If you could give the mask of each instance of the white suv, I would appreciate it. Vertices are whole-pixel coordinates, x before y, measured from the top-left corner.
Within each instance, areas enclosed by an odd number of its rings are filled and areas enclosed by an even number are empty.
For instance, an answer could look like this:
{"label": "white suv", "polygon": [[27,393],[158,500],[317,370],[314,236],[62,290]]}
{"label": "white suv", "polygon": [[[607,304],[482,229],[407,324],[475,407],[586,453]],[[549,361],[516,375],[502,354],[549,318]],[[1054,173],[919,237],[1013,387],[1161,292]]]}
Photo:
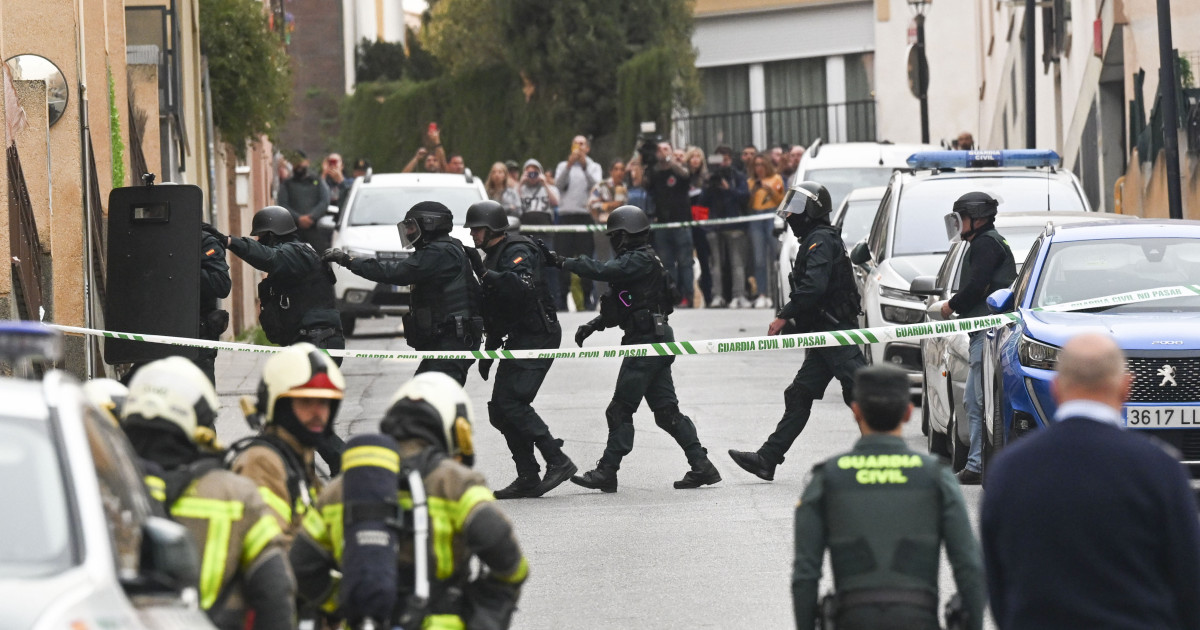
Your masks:
{"label": "white suv", "polygon": [[[852,190],[860,188],[885,186],[896,169],[905,168],[908,156],[916,152],[936,149],[933,145],[911,144],[900,145],[883,142],[866,142],[823,144],[818,140],[806,150],[798,166],[794,182],[815,181],[826,187],[830,194],[832,206],[831,210],[840,208],[843,201]],[[778,282],[775,288],[775,304],[781,306],[786,303],[790,290],[788,278],[798,251],[799,243],[795,236],[777,220],[776,229],[781,231]]]}
{"label": "white suv", "polygon": [[[356,180],[349,194],[344,210],[322,220],[324,229],[332,229],[331,243],[333,247],[341,248],[356,256],[386,259],[405,259],[414,251],[402,246],[397,225],[412,206],[421,201],[439,201],[454,213],[454,229],[450,234],[468,246],[473,244],[468,231],[462,227],[468,206],[487,198],[483,181],[468,174],[401,173],[397,174],[371,174]],[[345,335],[353,334],[357,318],[404,314],[409,310],[411,287],[377,283],[357,276],[344,267],[335,265],[337,307],[341,315]]]}
{"label": "white suv", "polygon": [[[1011,151],[937,151],[913,154],[909,159],[911,168],[893,174],[868,237],[853,248],[851,256],[862,301],[864,327],[910,324],[925,321],[925,297],[909,291],[913,278],[935,275],[950,248],[943,217],[951,212],[954,201],[967,192],[983,191],[999,200],[998,212],[1071,211],[1092,211],[1078,180],[1071,172],[1058,169],[1060,157],[1052,151],[1015,150]],[[908,371],[914,396],[920,396],[924,366],[919,341],[895,341],[868,345],[867,360],[873,363],[889,362]]]}

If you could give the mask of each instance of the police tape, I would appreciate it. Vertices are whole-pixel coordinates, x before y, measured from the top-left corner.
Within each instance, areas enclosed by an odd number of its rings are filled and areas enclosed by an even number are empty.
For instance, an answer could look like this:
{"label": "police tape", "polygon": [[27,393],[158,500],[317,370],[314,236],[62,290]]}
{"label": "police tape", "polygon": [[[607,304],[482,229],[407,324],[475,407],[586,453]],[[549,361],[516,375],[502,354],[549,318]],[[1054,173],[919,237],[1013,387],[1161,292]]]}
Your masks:
{"label": "police tape", "polygon": [[[455,351],[450,352],[332,349],[326,351],[333,357],[372,359],[408,360],[440,359],[444,360],[467,359],[594,359],[732,354],[746,352],[800,350],[810,348],[860,345],[902,340],[908,341],[983,330],[1019,321],[1021,316],[1013,312],[987,316],[868,328],[814,332],[801,334],[669,342],[587,348]],[[66,333],[189,347],[257,353],[272,353],[284,348],[160,335],[140,334],[49,324]],[[1075,311],[1180,297],[1200,295],[1200,285],[1179,285],[1131,292],[1030,309],[1034,311]]]}
{"label": "police tape", "polygon": [[[650,224],[652,230],[686,227],[701,227],[727,225],[775,219],[775,213],[766,213],[729,218],[671,222]],[[592,232],[604,232],[607,228],[607,224],[552,225],[531,225],[521,224],[520,233],[569,233]]]}

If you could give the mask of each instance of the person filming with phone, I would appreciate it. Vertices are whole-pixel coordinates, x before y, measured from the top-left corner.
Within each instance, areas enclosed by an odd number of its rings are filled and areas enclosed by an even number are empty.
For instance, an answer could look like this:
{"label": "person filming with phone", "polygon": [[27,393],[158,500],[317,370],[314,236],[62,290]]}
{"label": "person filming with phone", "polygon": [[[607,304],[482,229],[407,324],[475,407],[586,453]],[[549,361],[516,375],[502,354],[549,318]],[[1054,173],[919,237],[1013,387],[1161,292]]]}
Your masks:
{"label": "person filming with phone", "polygon": [[440,173],[446,171],[447,158],[440,139],[440,131],[436,122],[430,122],[420,146],[417,150],[410,161],[404,166],[401,172],[408,173],[416,172],[433,173]]}

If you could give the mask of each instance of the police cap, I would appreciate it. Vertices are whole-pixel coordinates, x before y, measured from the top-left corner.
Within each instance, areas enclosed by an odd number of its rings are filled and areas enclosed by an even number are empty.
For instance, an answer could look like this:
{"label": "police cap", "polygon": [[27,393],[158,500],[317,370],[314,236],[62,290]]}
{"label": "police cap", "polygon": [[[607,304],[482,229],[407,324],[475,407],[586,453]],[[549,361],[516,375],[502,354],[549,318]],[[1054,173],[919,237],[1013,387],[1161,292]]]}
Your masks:
{"label": "police cap", "polygon": [[853,391],[854,400],[859,403],[870,402],[888,404],[905,404],[910,398],[908,375],[904,370],[894,366],[884,364],[864,367],[855,372]]}

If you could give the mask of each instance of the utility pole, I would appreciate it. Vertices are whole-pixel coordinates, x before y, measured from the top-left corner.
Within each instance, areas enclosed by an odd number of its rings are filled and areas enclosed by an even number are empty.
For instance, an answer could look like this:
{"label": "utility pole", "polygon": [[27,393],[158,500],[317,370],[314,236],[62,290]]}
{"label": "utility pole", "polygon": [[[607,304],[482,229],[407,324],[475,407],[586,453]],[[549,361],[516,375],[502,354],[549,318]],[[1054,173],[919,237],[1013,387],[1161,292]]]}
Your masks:
{"label": "utility pole", "polygon": [[1158,25],[1160,64],[1159,81],[1163,112],[1164,155],[1166,162],[1169,217],[1173,219],[1183,219],[1182,212],[1178,136],[1177,83],[1175,68],[1176,54],[1173,48],[1169,0],[1158,0]]}
{"label": "utility pole", "polygon": [[1024,15],[1024,33],[1025,91],[1026,147],[1030,149],[1036,148],[1036,62],[1035,58],[1036,48],[1035,30],[1036,12],[1036,0],[1026,0]]}
{"label": "utility pole", "polygon": [[921,142],[927,145],[930,141],[928,103],[928,78],[925,74],[928,68],[925,47],[925,31],[924,27],[925,17],[923,10],[915,16],[917,32],[917,84],[920,95],[920,108]]}

